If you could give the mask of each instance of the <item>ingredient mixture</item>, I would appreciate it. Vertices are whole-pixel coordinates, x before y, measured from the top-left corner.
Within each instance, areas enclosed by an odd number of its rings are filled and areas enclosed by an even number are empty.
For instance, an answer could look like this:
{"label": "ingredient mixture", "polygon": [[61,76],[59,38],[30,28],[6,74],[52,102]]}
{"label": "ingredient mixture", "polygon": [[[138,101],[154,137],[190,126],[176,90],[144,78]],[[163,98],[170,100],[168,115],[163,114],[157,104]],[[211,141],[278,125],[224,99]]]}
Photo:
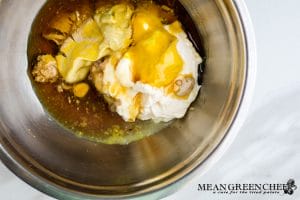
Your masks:
{"label": "ingredient mixture", "polygon": [[[132,122],[150,120],[156,123],[163,122],[168,122],[176,118],[183,118],[191,103],[195,100],[201,87],[198,83],[198,66],[203,61],[185,32],[180,22],[176,17],[173,9],[165,5],[159,5],[152,1],[140,1],[136,2],[126,1],[121,1],[117,3],[109,3],[98,5],[93,14],[86,14],[76,11],[64,20],[52,23],[51,29],[42,35],[44,39],[52,42],[58,48],[55,53],[41,54],[37,56],[31,72],[35,83],[55,85],[57,92],[72,94],[78,103],[82,99],[86,98],[90,91],[94,89],[103,97],[111,112],[116,113],[126,122]],[[72,98],[68,97],[69,104]]]}

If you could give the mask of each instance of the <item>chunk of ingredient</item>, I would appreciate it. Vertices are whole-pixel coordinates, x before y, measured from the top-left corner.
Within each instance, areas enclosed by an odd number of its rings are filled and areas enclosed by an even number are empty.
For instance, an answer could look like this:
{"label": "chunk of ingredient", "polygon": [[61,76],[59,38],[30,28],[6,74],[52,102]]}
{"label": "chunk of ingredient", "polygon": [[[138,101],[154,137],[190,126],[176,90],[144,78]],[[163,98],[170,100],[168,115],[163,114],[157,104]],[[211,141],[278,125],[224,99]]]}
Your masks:
{"label": "chunk of ingredient", "polygon": [[67,39],[64,42],[60,49],[60,54],[56,56],[59,71],[65,81],[71,84],[79,82],[86,78],[90,70],[92,63],[108,55],[112,54],[113,51],[118,51],[128,47],[131,41],[131,28],[130,21],[133,11],[130,5],[122,4],[114,6],[107,11],[100,14],[95,15],[96,22],[92,17],[84,23]]}
{"label": "chunk of ingredient", "polygon": [[57,63],[54,57],[50,55],[42,55],[37,57],[37,63],[34,67],[32,73],[33,76],[35,81],[43,83],[52,83],[57,81],[58,77]]}
{"label": "chunk of ingredient", "polygon": [[81,98],[85,97],[87,94],[90,88],[88,84],[86,83],[78,83],[80,84],[76,84],[73,88],[73,92],[76,97]]}
{"label": "chunk of ingredient", "polygon": [[60,54],[56,56],[57,61],[58,65],[58,69],[64,80],[68,83],[74,83],[79,82],[85,79],[89,72],[91,64],[98,59],[102,55],[99,55],[99,47],[102,41],[103,41],[103,37],[99,28],[93,19],[89,19],[75,32],[63,44],[60,50]]}
{"label": "chunk of ingredient", "polygon": [[94,18],[98,25],[100,27],[103,34],[106,42],[112,51],[118,51],[128,47],[130,45],[131,41],[132,33],[131,24],[131,20],[134,10],[133,11],[133,6],[123,3],[125,4],[119,4],[114,6],[110,9],[107,11],[99,10],[97,14],[96,14]]}

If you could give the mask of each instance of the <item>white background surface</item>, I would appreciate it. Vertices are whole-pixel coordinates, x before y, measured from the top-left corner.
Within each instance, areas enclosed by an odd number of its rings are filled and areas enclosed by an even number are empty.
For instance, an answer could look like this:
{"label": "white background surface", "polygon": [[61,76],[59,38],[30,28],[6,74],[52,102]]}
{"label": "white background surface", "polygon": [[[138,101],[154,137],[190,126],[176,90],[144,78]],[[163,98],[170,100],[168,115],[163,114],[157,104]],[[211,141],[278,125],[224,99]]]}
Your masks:
{"label": "white background surface", "polygon": [[[219,162],[207,172],[204,176],[196,177],[179,191],[165,200],[172,200],[193,199],[214,200],[238,199],[242,200],[277,199],[281,200],[290,199],[300,199],[300,65],[300,0],[246,0],[253,22],[257,40],[258,60],[256,87],[249,115],[245,123],[235,141]],[[214,195],[210,193],[196,191],[198,184],[205,183],[281,183],[286,183],[289,178],[294,178],[298,187],[293,196],[283,195]],[[7,200],[52,200],[52,199],[30,187],[16,177],[0,163],[0,199]]]}

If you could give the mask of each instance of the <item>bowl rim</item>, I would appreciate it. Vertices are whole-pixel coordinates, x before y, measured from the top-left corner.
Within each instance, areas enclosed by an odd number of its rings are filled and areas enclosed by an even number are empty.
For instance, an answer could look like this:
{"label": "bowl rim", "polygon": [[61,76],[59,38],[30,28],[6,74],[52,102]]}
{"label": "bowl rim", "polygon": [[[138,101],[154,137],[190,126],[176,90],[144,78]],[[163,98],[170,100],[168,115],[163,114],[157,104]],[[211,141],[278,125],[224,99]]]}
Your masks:
{"label": "bowl rim", "polygon": [[[251,19],[244,0],[232,0],[240,20],[245,42],[246,54],[246,73],[244,89],[237,112],[227,132],[220,142],[201,163],[198,163],[196,167],[172,183],[164,187],[147,192],[143,192],[136,194],[132,194],[119,196],[109,196],[109,198],[117,199],[130,197],[133,198],[139,198],[149,196],[163,197],[172,193],[184,183],[189,181],[196,176],[200,176],[207,172],[222,156],[230,146],[237,135],[245,120],[250,107],[255,87],[256,69],[257,62],[255,36]],[[5,166],[18,177],[33,187],[48,195],[58,199],[80,199],[79,197],[87,198],[87,196],[82,196],[82,193],[71,191],[53,184],[49,183],[49,181],[35,175],[20,164],[23,162],[21,158],[13,157],[4,147],[0,142],[0,159]],[[91,195],[89,199],[107,198],[107,196],[96,196]]]}

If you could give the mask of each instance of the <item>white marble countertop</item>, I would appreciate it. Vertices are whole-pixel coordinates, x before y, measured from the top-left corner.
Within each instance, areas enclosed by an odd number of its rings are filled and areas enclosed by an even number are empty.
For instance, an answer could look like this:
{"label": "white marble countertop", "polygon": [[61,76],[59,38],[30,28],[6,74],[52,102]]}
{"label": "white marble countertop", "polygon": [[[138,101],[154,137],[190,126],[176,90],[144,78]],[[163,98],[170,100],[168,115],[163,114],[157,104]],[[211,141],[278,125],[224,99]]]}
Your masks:
{"label": "white marble countertop", "polygon": [[[258,58],[257,81],[254,96],[249,115],[239,134],[225,155],[204,175],[200,177],[196,177],[176,193],[164,200],[201,199],[205,200],[215,199],[239,199],[244,200],[257,199],[300,199],[300,101],[300,19],[300,0],[246,0],[253,22],[257,39]],[[293,178],[299,186],[293,195],[216,195],[209,193],[196,191],[198,184],[207,183],[286,183],[289,178]],[[53,200],[34,189],[16,177],[0,163],[0,193],[1,199],[10,200]]]}

